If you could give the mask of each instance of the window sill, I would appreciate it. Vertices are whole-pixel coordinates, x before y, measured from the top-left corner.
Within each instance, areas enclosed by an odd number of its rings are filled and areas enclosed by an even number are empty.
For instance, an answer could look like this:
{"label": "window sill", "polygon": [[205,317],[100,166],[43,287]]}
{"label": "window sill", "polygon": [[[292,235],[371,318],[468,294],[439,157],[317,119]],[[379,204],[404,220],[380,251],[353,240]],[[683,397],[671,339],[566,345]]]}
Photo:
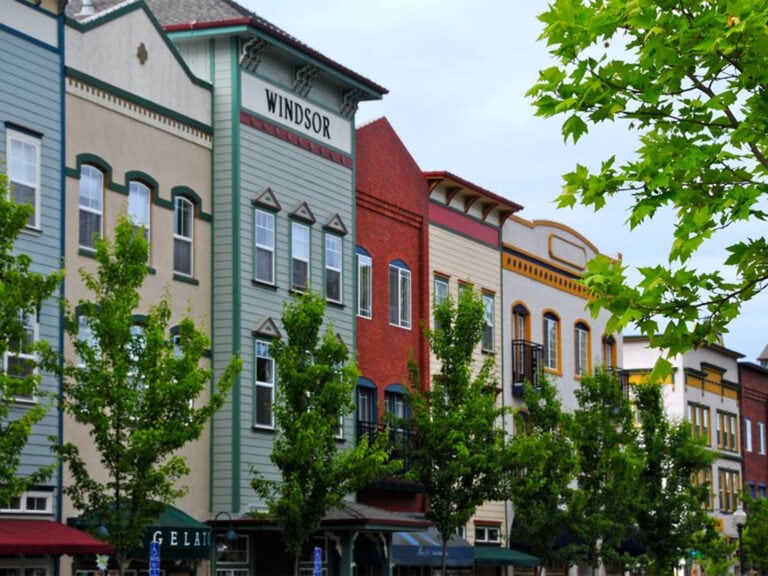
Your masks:
{"label": "window sill", "polygon": [[256,432],[274,434],[276,431],[274,427],[269,427],[256,425],[252,425],[252,431]]}
{"label": "window sill", "polygon": [[341,302],[338,302],[330,300],[326,300],[328,306],[331,307],[342,310],[345,309],[345,305]]}
{"label": "window sill", "polygon": [[174,272],[173,275],[173,280],[193,285],[199,285],[200,281],[194,277]]}
{"label": "window sill", "polygon": [[252,285],[263,288],[275,291],[277,290],[277,286],[273,283],[270,283],[254,278],[251,281]]}
{"label": "window sill", "polygon": [[96,250],[91,248],[82,247],[78,247],[78,255],[84,256],[90,258],[95,258],[96,252]]}

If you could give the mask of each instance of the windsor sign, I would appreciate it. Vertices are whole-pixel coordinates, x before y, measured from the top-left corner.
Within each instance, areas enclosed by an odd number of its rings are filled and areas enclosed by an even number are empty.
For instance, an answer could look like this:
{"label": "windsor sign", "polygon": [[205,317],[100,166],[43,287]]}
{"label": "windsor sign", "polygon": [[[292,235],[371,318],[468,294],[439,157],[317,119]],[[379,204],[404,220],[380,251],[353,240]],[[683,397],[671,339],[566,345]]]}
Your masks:
{"label": "windsor sign", "polygon": [[351,153],[351,137],[352,125],[350,121],[290,92],[286,91],[247,72],[241,72],[241,103],[244,108],[278,124],[347,153]]}

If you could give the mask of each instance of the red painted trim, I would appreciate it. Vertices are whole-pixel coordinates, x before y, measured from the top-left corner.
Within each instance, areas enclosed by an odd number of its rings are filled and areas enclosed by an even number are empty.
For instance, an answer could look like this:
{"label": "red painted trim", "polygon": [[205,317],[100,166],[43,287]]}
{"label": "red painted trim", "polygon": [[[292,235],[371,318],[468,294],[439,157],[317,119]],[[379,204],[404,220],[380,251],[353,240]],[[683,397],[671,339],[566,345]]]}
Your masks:
{"label": "red painted trim", "polygon": [[464,236],[472,238],[491,247],[497,248],[500,247],[500,232],[498,228],[467,217],[463,214],[436,203],[431,203],[429,207],[429,215],[430,223],[440,225]]}
{"label": "red painted trim", "polygon": [[251,18],[244,17],[240,18],[222,21],[202,22],[198,22],[194,20],[184,23],[168,25],[164,26],[164,30],[167,32],[185,31],[197,29],[204,29],[222,27],[227,27],[245,25],[251,24],[252,20]]}
{"label": "red painted trim", "polygon": [[290,131],[277,125],[252,115],[244,111],[240,111],[240,122],[248,126],[271,135],[289,143],[352,170],[353,165],[353,161],[352,157],[338,152],[307,138]]}

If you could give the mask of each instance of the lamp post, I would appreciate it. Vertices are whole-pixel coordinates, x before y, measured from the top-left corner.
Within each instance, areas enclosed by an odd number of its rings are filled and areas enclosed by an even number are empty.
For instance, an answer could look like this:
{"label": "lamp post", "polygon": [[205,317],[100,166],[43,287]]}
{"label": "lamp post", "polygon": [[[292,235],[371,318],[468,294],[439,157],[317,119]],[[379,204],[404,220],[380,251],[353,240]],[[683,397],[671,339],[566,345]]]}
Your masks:
{"label": "lamp post", "polygon": [[[225,551],[229,547],[225,544],[217,545],[216,538],[215,526],[212,526],[212,541],[211,576],[217,576],[217,561],[219,553]],[[229,526],[225,534],[226,541],[233,541],[238,537],[232,525],[232,517],[227,511],[221,511],[216,514],[213,520],[214,525],[216,523],[220,516],[225,515],[229,522]]]}
{"label": "lamp post", "polygon": [[733,514],[733,523],[735,524],[738,534],[739,552],[740,574],[743,576],[745,573],[745,564],[742,537],[742,532],[747,520],[747,515],[740,504]]}

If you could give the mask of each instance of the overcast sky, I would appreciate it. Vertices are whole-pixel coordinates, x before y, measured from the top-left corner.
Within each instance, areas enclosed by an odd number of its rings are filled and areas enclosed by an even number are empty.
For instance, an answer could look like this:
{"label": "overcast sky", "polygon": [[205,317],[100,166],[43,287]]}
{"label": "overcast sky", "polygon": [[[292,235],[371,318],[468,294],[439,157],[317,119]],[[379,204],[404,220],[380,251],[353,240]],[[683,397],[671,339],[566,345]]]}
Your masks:
{"label": "overcast sky", "polygon": [[[560,132],[561,119],[538,119],[525,92],[535,83],[539,70],[551,65],[545,44],[536,40],[543,28],[535,16],[547,6],[545,0],[240,0],[241,4],[285,30],[305,44],[389,90],[381,101],[361,103],[357,116],[358,126],[385,115],[423,171],[446,170],[526,207],[519,215],[529,220],[546,219],[569,225],[593,242],[604,255],[622,254],[624,262],[632,268],[665,262],[670,243],[672,218],[667,216],[630,233],[625,223],[627,201],[615,200],[598,213],[583,209],[557,209],[553,202],[562,186],[562,175],[580,163],[593,166],[615,153],[620,159],[630,157],[636,143],[633,136],[616,125],[602,128],[579,141],[579,145],[564,144]],[[768,294],[748,305],[725,337],[725,346],[745,355],[745,360],[754,361],[768,342]],[[723,260],[719,251],[713,248],[696,259],[699,266],[716,266]],[[754,235],[764,233],[755,226],[750,233]]]}

